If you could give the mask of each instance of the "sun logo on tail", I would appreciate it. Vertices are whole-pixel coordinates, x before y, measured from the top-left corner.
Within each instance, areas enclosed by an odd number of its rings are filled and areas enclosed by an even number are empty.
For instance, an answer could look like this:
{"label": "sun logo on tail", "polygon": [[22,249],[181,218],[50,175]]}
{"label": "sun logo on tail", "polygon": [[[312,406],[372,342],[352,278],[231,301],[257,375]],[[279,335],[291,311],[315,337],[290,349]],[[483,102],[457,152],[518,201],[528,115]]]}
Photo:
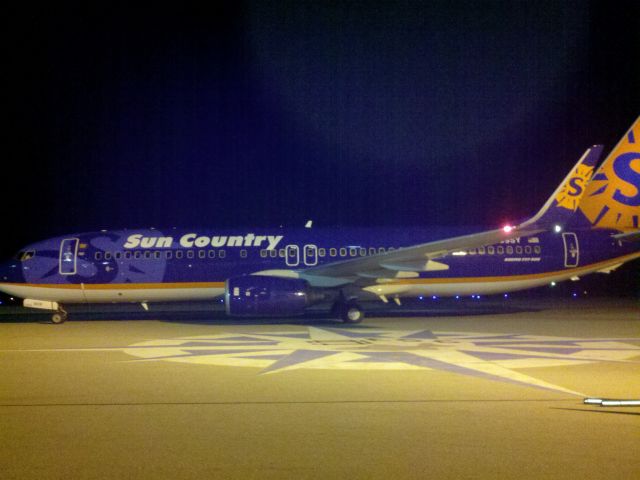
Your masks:
{"label": "sun logo on tail", "polygon": [[594,168],[586,165],[579,165],[569,181],[565,183],[562,189],[555,198],[558,207],[565,208],[572,211],[576,210],[580,201],[582,194],[592,175]]}
{"label": "sun logo on tail", "polygon": [[606,159],[587,187],[584,198],[579,204],[580,209],[594,228],[608,228],[620,230],[634,230],[640,228],[640,117]]}

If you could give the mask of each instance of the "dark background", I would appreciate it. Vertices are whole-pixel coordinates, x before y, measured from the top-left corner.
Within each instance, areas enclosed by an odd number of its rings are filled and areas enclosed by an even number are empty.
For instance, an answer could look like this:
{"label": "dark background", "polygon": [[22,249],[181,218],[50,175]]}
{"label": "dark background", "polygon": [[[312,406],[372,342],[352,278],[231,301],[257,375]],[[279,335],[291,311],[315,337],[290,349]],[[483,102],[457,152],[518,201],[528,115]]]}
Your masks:
{"label": "dark background", "polygon": [[[219,2],[205,7],[186,4],[135,6],[117,4],[10,7],[5,13],[6,147],[2,164],[3,215],[0,257],[7,258],[26,243],[61,234],[105,228],[141,227],[302,225],[310,217],[318,225],[460,225],[494,226],[533,214],[590,144],[603,143],[610,150],[640,112],[640,4],[636,1],[431,2]],[[624,286],[637,280],[637,262],[618,279]]]}

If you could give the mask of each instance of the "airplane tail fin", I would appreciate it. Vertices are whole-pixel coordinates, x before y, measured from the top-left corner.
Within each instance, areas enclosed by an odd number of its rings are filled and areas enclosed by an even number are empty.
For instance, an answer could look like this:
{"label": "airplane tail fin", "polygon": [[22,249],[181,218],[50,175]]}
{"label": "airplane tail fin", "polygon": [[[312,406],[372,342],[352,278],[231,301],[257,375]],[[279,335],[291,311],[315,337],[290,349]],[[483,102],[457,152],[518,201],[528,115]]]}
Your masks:
{"label": "airplane tail fin", "polygon": [[537,214],[520,226],[538,228],[546,230],[552,228],[556,225],[562,226],[571,219],[581,203],[594,170],[603,150],[603,145],[594,145],[585,151],[583,155]]}
{"label": "airplane tail fin", "polygon": [[640,226],[640,117],[638,117],[625,135],[621,139],[602,164],[591,181],[587,186],[584,197],[579,204],[579,209],[589,222],[592,228],[603,228],[624,231],[638,230]]}

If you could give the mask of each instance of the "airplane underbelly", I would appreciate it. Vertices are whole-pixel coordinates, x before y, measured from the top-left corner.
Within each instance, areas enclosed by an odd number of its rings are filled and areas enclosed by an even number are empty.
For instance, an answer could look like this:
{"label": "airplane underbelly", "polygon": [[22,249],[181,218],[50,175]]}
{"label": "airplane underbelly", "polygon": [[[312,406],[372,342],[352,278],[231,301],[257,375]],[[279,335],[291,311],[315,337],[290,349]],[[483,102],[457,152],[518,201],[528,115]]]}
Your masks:
{"label": "airplane underbelly", "polygon": [[2,290],[7,293],[22,298],[27,298],[73,304],[82,303],[143,302],[143,301],[154,302],[186,301],[193,300],[205,300],[214,298],[224,294],[224,282],[203,284],[153,284],[149,285],[129,284],[112,284],[92,285],[82,284],[76,285],[64,284],[60,285],[2,284]]}
{"label": "airplane underbelly", "polygon": [[130,288],[122,289],[118,288],[112,289],[88,289],[84,290],[85,302],[90,303],[129,302],[165,302],[178,301],[201,300],[209,300],[224,294],[224,288],[214,287],[188,287],[166,288]]}

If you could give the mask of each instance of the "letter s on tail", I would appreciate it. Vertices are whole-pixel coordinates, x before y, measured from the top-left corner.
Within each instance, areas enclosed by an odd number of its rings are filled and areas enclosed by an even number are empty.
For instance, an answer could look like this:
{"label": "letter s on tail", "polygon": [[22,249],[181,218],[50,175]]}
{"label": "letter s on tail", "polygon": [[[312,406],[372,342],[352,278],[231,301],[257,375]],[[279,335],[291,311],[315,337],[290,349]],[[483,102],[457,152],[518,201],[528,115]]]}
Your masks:
{"label": "letter s on tail", "polygon": [[637,230],[640,226],[640,117],[638,117],[631,128],[619,142],[603,163],[587,187],[584,197],[579,205],[581,211],[589,221],[593,228],[604,228],[622,231]]}

